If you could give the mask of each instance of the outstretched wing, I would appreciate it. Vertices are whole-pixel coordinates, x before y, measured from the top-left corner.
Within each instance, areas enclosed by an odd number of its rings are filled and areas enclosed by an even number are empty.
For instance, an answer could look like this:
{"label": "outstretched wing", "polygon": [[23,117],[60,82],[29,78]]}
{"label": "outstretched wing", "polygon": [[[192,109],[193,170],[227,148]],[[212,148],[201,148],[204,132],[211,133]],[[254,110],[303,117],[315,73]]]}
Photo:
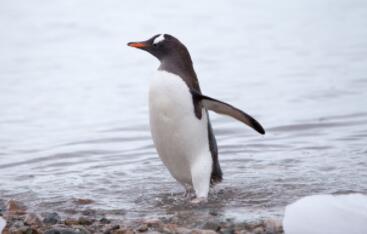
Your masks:
{"label": "outstretched wing", "polygon": [[230,116],[240,121],[249,126],[261,134],[265,134],[265,131],[259,122],[249,115],[237,108],[231,105],[212,98],[205,96],[194,90],[191,90],[191,91],[193,98],[194,103],[196,103],[201,102],[203,106],[204,106],[209,110],[211,110],[217,113]]}

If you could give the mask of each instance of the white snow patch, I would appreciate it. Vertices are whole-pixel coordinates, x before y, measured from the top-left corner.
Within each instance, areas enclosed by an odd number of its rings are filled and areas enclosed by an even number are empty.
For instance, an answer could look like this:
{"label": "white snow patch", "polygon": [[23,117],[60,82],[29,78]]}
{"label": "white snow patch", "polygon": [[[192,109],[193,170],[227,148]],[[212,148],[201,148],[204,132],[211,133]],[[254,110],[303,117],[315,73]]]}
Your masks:
{"label": "white snow patch", "polygon": [[283,223],[285,234],[347,234],[367,234],[367,196],[360,194],[349,194],[347,195],[317,195],[305,197],[287,206],[285,212]]}
{"label": "white snow patch", "polygon": [[160,34],[159,36],[154,39],[153,44],[156,44],[164,40],[165,38],[164,39],[164,34]]}
{"label": "white snow patch", "polygon": [[6,221],[1,217],[0,218],[0,232],[1,234],[6,225]]}

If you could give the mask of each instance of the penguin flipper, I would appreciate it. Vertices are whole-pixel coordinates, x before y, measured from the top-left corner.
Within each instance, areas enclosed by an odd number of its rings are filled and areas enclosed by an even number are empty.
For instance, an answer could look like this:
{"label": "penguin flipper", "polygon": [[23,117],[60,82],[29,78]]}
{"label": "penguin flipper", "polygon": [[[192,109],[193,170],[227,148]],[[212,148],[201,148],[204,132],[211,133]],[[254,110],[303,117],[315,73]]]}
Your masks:
{"label": "penguin flipper", "polygon": [[246,113],[235,107],[231,105],[218,100],[212,98],[201,94],[195,90],[191,90],[191,95],[192,93],[194,103],[201,101],[202,105],[208,109],[209,110],[216,112],[216,113],[230,116],[247,125],[255,130],[261,134],[265,134],[265,131],[259,122],[252,117]]}

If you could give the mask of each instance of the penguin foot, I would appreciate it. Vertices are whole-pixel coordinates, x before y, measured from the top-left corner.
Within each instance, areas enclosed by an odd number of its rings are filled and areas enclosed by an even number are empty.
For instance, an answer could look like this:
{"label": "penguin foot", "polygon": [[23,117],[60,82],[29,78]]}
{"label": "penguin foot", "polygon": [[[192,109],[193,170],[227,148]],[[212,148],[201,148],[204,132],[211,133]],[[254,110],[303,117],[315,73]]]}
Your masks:
{"label": "penguin foot", "polygon": [[185,191],[183,195],[184,198],[190,199],[192,198],[194,194],[192,193],[194,192],[192,187],[187,186],[186,188],[185,186]]}
{"label": "penguin foot", "polygon": [[197,204],[206,203],[207,202],[207,198],[205,197],[198,197],[190,201],[191,204]]}

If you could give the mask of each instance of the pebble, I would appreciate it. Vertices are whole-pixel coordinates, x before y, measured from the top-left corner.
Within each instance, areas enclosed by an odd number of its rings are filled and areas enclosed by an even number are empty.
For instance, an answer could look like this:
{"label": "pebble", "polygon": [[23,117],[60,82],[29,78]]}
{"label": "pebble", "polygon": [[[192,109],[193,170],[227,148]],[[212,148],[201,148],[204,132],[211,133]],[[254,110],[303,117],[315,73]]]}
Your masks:
{"label": "pebble", "polygon": [[6,206],[5,201],[0,199],[0,214],[4,213],[6,209]]}
{"label": "pebble", "polygon": [[112,234],[134,234],[135,232],[131,229],[120,229],[112,231]]}
{"label": "pebble", "polygon": [[163,223],[158,219],[147,219],[149,220],[145,220],[144,223],[145,224],[149,225],[148,226],[148,227],[157,228]]}
{"label": "pebble", "polygon": [[264,227],[259,227],[255,228],[252,232],[254,234],[265,234],[266,233]]}
{"label": "pebble", "polygon": [[14,234],[39,234],[39,232],[35,229],[28,227],[20,227],[22,228],[15,229],[11,229],[10,228],[9,233]]}
{"label": "pebble", "polygon": [[90,219],[82,216],[80,218],[79,216],[78,223],[81,225],[90,225],[94,222]]}
{"label": "pebble", "polygon": [[176,233],[177,225],[175,224],[165,224],[167,225],[163,225],[162,228],[161,226],[159,231],[164,232],[162,233],[167,233],[171,234],[172,233]]}
{"label": "pebble", "polygon": [[52,212],[48,213],[43,213],[42,216],[44,217],[43,222],[43,223],[48,224],[53,224],[60,223],[61,219],[62,218],[58,215],[59,214],[55,212]]}
{"label": "pebble", "polygon": [[203,229],[208,229],[216,231],[218,231],[222,228],[221,227],[218,223],[214,222],[208,222],[204,224]]}
{"label": "pebble", "polygon": [[82,205],[86,205],[94,203],[94,200],[90,199],[86,199],[78,198],[79,199],[75,199],[74,202],[75,204]]}
{"label": "pebble", "polygon": [[146,232],[148,229],[148,225],[147,224],[143,224],[141,225],[136,229],[140,232]]}
{"label": "pebble", "polygon": [[74,225],[78,225],[79,223],[79,221],[75,219],[69,218],[65,220],[64,223],[69,226]]}
{"label": "pebble", "polygon": [[21,202],[17,201],[13,199],[12,199],[7,202],[7,210],[8,214],[13,215],[22,215],[26,213],[26,206]]}
{"label": "pebble", "polygon": [[282,224],[280,220],[267,220],[264,222],[265,228],[265,232],[268,233],[282,233],[283,231]]}
{"label": "pebble", "polygon": [[30,225],[30,226],[39,227],[43,224],[42,223],[39,217],[34,213],[28,213],[25,218],[24,221],[24,223]]}
{"label": "pebble", "polygon": [[112,222],[108,219],[104,217],[103,217],[98,221],[104,224],[108,224]]}
{"label": "pebble", "polygon": [[86,229],[78,229],[62,228],[52,228],[54,229],[50,229],[44,232],[44,234],[90,234],[90,232],[85,230]]}
{"label": "pebble", "polygon": [[96,211],[92,209],[86,209],[81,212],[83,215],[90,216],[95,216],[96,215]]}
{"label": "pebble", "polygon": [[176,228],[176,230],[177,234],[191,234],[192,232],[192,230],[187,228],[181,227],[180,227]]}
{"label": "pebble", "polygon": [[206,229],[208,230],[202,229],[194,229],[192,232],[192,234],[217,234],[217,232],[212,230]]}

